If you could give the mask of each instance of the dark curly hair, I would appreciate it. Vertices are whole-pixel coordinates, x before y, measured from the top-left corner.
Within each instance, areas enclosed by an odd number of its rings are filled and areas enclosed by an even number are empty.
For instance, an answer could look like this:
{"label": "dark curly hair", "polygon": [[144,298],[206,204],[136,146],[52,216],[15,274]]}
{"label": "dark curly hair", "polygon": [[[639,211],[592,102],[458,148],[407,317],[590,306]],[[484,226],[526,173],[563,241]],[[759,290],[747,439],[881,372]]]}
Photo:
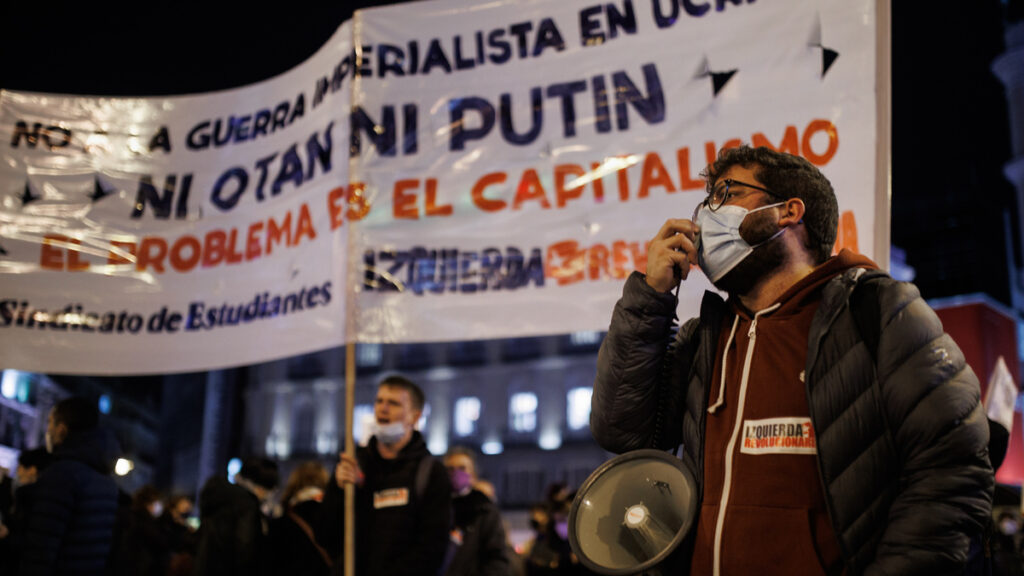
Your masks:
{"label": "dark curly hair", "polygon": [[831,255],[837,234],[838,208],[836,197],[831,183],[817,168],[804,158],[777,151],[765,146],[755,148],[746,145],[720,151],[717,159],[700,174],[705,178],[708,194],[712,191],[719,177],[732,167],[737,165],[753,170],[758,180],[775,193],[787,198],[798,198],[803,201],[807,211],[802,219],[809,236],[805,245],[819,264],[828,259]]}

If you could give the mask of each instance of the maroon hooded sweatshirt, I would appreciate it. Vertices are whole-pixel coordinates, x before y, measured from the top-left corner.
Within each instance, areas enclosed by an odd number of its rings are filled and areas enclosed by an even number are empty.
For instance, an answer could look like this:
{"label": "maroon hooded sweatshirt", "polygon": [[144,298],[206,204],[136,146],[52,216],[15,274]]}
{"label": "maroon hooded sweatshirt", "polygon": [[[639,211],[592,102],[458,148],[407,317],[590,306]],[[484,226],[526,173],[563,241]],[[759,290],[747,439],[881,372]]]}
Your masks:
{"label": "maroon hooded sweatshirt", "polygon": [[774,305],[752,314],[735,299],[729,299],[735,314],[724,322],[718,345],[713,381],[708,383],[710,390],[704,445],[704,493],[697,528],[691,575],[797,574],[808,576],[829,574],[842,565],[839,545],[828,517],[816,456],[816,440],[809,415],[804,377],[810,324],[819,306],[823,285],[851,267],[878,268],[864,256],[844,250],[818,267],[786,291]]}

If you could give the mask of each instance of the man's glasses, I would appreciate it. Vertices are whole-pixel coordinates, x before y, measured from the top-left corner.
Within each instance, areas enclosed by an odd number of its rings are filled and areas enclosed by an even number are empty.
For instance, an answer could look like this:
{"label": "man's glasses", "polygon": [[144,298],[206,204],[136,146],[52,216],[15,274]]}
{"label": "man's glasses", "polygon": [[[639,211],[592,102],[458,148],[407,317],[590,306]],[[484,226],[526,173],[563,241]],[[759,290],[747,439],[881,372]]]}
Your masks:
{"label": "man's glasses", "polygon": [[732,197],[742,194],[742,191],[732,190],[737,187],[747,188],[763,192],[775,198],[785,200],[786,198],[763,187],[731,179],[725,179],[720,182],[708,195],[704,201],[696,207],[699,211],[700,206],[707,206],[710,211],[715,212]]}

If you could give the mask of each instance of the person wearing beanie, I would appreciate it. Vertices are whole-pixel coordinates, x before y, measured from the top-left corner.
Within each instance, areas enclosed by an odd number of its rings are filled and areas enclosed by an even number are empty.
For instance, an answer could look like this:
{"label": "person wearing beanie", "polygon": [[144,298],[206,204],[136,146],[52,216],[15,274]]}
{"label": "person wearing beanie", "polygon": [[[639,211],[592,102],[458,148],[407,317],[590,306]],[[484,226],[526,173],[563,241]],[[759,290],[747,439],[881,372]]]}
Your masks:
{"label": "person wearing beanie", "polygon": [[[977,540],[990,515],[994,478],[987,451],[989,432],[976,377],[914,285],[893,280],[866,257],[844,250],[833,256],[839,208],[830,182],[807,160],[765,147],[724,149],[705,173],[708,195],[690,219],[669,219],[650,242],[645,275],[635,271],[626,283],[600,351],[592,404],[591,431],[602,448],[615,452],[652,447],[680,451],[681,462],[696,480],[699,502],[693,527],[676,556],[691,574],[962,574],[972,540]],[[673,331],[677,300],[672,291],[691,273],[694,265],[729,299],[706,292],[699,315]]]}

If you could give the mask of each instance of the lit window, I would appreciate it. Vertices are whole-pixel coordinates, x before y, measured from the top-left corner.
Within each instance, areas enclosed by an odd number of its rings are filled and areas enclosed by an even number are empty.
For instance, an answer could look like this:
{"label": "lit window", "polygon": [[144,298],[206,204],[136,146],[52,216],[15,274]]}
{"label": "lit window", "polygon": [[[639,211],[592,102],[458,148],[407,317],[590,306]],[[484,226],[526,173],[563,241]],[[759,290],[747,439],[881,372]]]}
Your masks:
{"label": "lit window", "polygon": [[361,446],[365,446],[372,435],[372,432],[375,421],[373,406],[368,404],[362,404],[354,407],[353,412],[353,422],[352,432],[355,443]]}
{"label": "lit window", "polygon": [[470,436],[476,433],[477,427],[481,412],[481,403],[478,397],[464,397],[459,399],[455,402],[454,409],[454,430],[456,435],[462,437]]}
{"label": "lit window", "polygon": [[4,397],[10,399],[14,399],[16,395],[18,381],[20,374],[20,372],[16,370],[3,370],[0,379],[0,393]]}
{"label": "lit window", "polygon": [[357,345],[357,365],[364,367],[372,367],[379,366],[382,361],[382,346],[378,343],[361,343]]}
{"label": "lit window", "polygon": [[500,441],[494,440],[489,441],[485,442],[481,445],[481,452],[486,455],[497,455],[503,453],[503,445]]}
{"label": "lit window", "polygon": [[537,425],[537,414],[538,400],[536,394],[529,392],[520,392],[512,395],[510,402],[510,413],[511,427],[514,432],[531,432],[535,430]]}
{"label": "lit window", "polygon": [[326,432],[322,432],[317,434],[316,443],[317,454],[326,455],[334,454],[337,450],[337,439],[333,433]]}
{"label": "lit window", "polygon": [[431,411],[431,407],[429,402],[424,404],[421,415],[416,424],[416,430],[422,431],[426,429],[427,424]]}
{"label": "lit window", "polygon": [[561,446],[562,440],[561,433],[556,429],[544,430],[540,435],[538,442],[539,447],[544,450],[556,450]]}
{"label": "lit window", "polygon": [[578,331],[570,334],[570,341],[573,346],[591,346],[599,343],[601,338],[601,333],[597,331]]}
{"label": "lit window", "polygon": [[444,455],[448,450],[448,441],[447,437],[441,434],[432,434],[427,441],[429,451],[436,456]]}
{"label": "lit window", "polygon": [[15,400],[22,403],[28,403],[31,386],[33,377],[31,373],[11,369],[1,371],[3,376],[0,376],[0,395],[9,399]]}
{"label": "lit window", "polygon": [[581,430],[587,427],[589,423],[591,406],[592,388],[588,387],[579,387],[569,390],[567,396],[567,423],[570,430]]}

